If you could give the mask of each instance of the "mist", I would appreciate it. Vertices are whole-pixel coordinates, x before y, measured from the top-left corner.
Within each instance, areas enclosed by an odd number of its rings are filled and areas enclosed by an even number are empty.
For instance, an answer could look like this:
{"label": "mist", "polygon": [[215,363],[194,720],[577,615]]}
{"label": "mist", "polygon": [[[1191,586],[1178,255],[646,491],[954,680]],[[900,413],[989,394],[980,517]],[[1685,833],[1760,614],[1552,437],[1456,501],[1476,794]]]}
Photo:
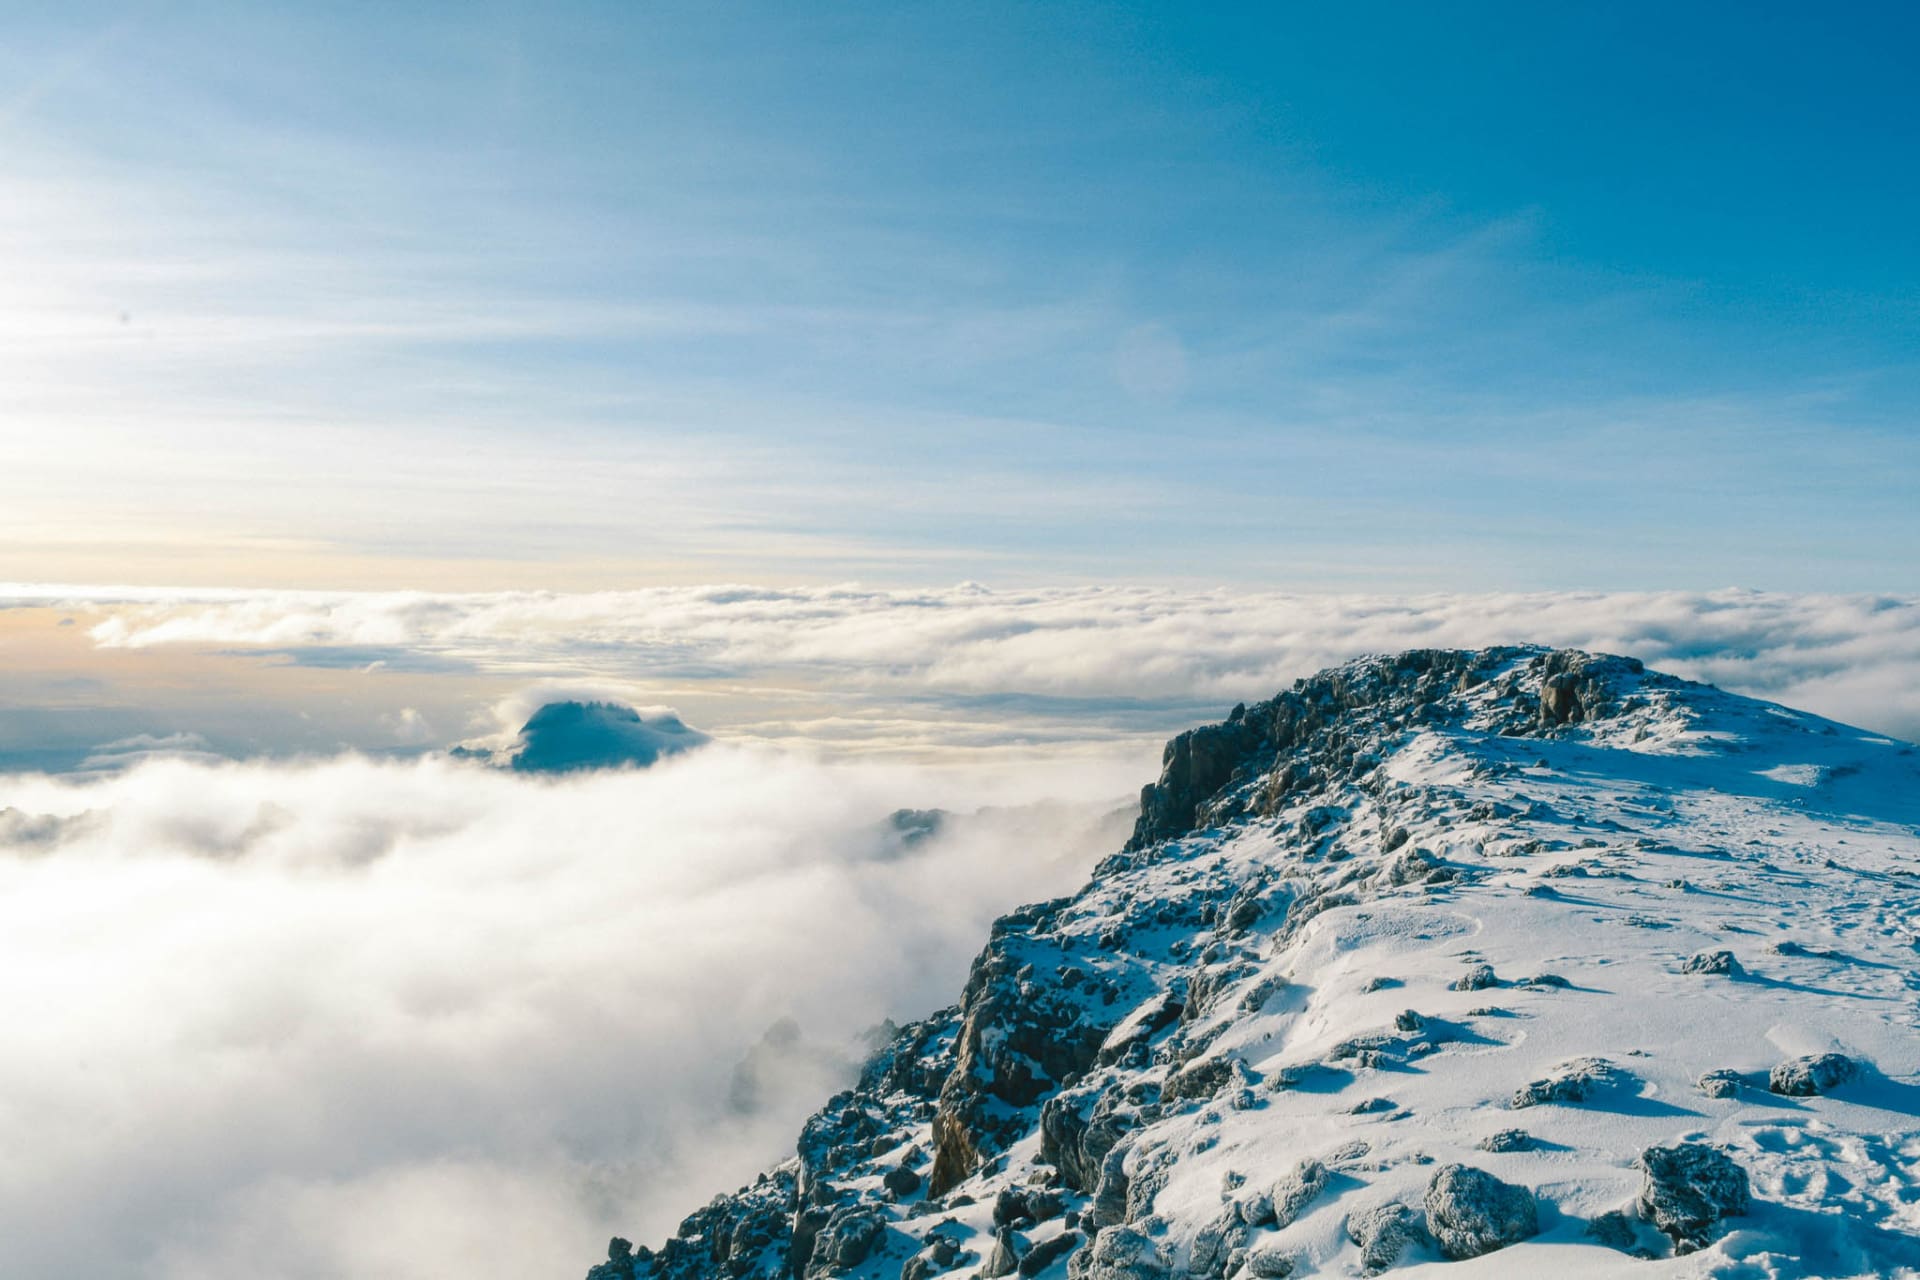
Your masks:
{"label": "mist", "polygon": [[[153,758],[110,776],[0,776],[0,931],[9,941],[0,994],[11,1034],[0,1064],[0,1229],[10,1278],[64,1277],[105,1249],[126,1274],[169,1280],[261,1273],[294,1278],[522,1277],[584,1270],[615,1232],[643,1239],[789,1153],[800,1119],[846,1079],[864,1027],[923,1014],[953,998],[992,917],[1018,903],[1064,892],[1124,836],[1125,798],[1152,770],[1133,750],[1049,768],[931,768],[828,762],[805,753],[714,745],[648,768],[545,780],[440,758],[383,762],[354,755],[279,764]],[[887,816],[904,805],[958,812],[928,837],[908,840]],[[799,1024],[800,1044],[781,1052],[755,1046],[783,1018]],[[744,1107],[734,1067],[752,1052],[757,1083]]]}

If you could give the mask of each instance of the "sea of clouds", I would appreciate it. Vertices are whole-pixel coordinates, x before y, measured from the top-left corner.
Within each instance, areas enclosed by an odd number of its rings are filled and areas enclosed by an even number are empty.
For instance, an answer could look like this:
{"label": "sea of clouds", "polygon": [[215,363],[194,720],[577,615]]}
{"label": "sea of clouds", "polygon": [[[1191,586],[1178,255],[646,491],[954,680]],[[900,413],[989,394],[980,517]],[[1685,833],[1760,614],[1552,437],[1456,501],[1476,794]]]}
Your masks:
{"label": "sea of clouds", "polygon": [[[446,759],[237,763],[155,758],[108,776],[0,778],[0,1002],[9,1029],[0,1061],[0,1252],[9,1278],[70,1277],[81,1258],[124,1275],[179,1280],[565,1276],[586,1270],[612,1233],[659,1237],[680,1215],[788,1153],[801,1118],[843,1083],[857,1034],[886,1016],[921,1015],[954,997],[991,918],[1012,903],[1066,891],[1126,830],[1110,801],[1121,780],[1076,768],[1038,776],[891,768],[719,745],[632,770],[543,779]],[[732,1070],[773,1025],[790,1017],[806,1035],[800,1052],[760,1057],[752,1110],[742,1111]],[[972,815],[911,843],[886,818],[899,804],[948,804]]]}
{"label": "sea of clouds", "polygon": [[1050,717],[1107,713],[1127,703],[1210,704],[1265,697],[1297,677],[1359,654],[1408,648],[1532,642],[1632,655],[1662,669],[1908,738],[1920,738],[1920,597],[1753,592],[1556,592],[1387,596],[1100,587],[1006,591],[967,584],[934,590],[704,586],[577,594],[122,592],[52,588],[0,588],[0,602],[81,602],[111,609],[91,630],[100,646],[215,645],[273,650],[314,659],[338,649],[375,661],[434,661],[467,668],[672,679],[797,677],[852,695],[994,701],[1001,711],[1018,710],[1022,698]]}
{"label": "sea of clouds", "polygon": [[[719,683],[770,708],[649,769],[539,778],[435,756],[220,760],[187,731],[100,754],[80,773],[0,775],[0,1240],[8,1277],[67,1277],[79,1259],[151,1280],[513,1277],[584,1272],[611,1233],[657,1238],[683,1213],[788,1152],[799,1120],[842,1081],[856,1035],[883,1017],[918,1016],[953,998],[993,915],[1068,889],[1124,837],[1124,799],[1152,774],[1164,725],[1206,718],[1357,652],[1528,640],[1634,654],[1663,668],[1910,738],[1920,737],[1920,600],[1709,593],[1343,597],[1127,588],[996,591],[970,585],[935,591],[695,587],[594,594],[263,593],[0,588],[0,605],[73,608],[103,651],[183,646],[305,663],[489,674],[522,687],[499,714],[506,728],[550,694]],[[783,1018],[803,1028],[805,1052],[761,1055],[757,1108],[739,1109],[735,1066]],[[971,816],[911,844],[886,819],[894,809],[940,807]],[[791,693],[862,714],[782,717]]]}

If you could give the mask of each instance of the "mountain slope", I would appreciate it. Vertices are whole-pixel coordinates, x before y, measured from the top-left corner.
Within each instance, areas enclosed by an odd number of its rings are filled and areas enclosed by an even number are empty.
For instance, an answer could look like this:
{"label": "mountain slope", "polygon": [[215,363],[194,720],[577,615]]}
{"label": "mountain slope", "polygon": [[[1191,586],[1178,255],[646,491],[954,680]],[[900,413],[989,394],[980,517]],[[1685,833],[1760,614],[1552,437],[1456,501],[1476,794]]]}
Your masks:
{"label": "mountain slope", "polygon": [[615,1245],[593,1277],[1025,1275],[1106,1280],[1443,1270],[1448,1275],[1920,1275],[1920,1039],[1913,968],[1920,929],[1920,755],[1907,745],[1651,672],[1631,660],[1511,647],[1477,652],[1420,651],[1342,666],[1168,744],[1162,778],[1144,791],[1136,835],[1075,896],[1015,911],[997,923],[958,1004],[908,1028],[806,1126],[795,1159],[693,1215],[658,1252]]}

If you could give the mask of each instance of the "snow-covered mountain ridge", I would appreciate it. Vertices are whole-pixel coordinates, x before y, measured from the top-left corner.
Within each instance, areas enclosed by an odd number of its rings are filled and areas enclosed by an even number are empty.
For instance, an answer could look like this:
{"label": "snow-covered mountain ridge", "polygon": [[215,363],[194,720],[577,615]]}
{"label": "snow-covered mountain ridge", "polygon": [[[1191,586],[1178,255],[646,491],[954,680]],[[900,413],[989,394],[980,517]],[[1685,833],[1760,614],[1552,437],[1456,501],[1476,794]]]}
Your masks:
{"label": "snow-covered mountain ridge", "polygon": [[1628,659],[1506,648],[1410,653],[1346,664],[1171,742],[1131,839],[1073,896],[1024,908],[998,920],[957,1005],[906,1028],[806,1125],[795,1158],[696,1213],[657,1251],[616,1242],[592,1278],[1021,1276],[1105,1280],[1329,1274],[1842,1276],[1920,1274],[1920,986],[1920,752],[1909,745],[1655,673]]}

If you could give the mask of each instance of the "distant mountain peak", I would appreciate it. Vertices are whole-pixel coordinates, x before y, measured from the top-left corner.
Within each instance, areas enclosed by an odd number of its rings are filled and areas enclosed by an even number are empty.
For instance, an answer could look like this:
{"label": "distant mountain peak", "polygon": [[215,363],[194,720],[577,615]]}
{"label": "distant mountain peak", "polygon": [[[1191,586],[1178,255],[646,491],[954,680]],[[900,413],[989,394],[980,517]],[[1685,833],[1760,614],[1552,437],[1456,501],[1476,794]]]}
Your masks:
{"label": "distant mountain peak", "polygon": [[639,709],[612,701],[556,700],[537,707],[508,745],[469,744],[453,749],[456,756],[483,759],[519,772],[552,774],[625,767],[648,767],[663,757],[690,750],[711,741],[709,736],[686,725],[675,712],[665,708]]}

